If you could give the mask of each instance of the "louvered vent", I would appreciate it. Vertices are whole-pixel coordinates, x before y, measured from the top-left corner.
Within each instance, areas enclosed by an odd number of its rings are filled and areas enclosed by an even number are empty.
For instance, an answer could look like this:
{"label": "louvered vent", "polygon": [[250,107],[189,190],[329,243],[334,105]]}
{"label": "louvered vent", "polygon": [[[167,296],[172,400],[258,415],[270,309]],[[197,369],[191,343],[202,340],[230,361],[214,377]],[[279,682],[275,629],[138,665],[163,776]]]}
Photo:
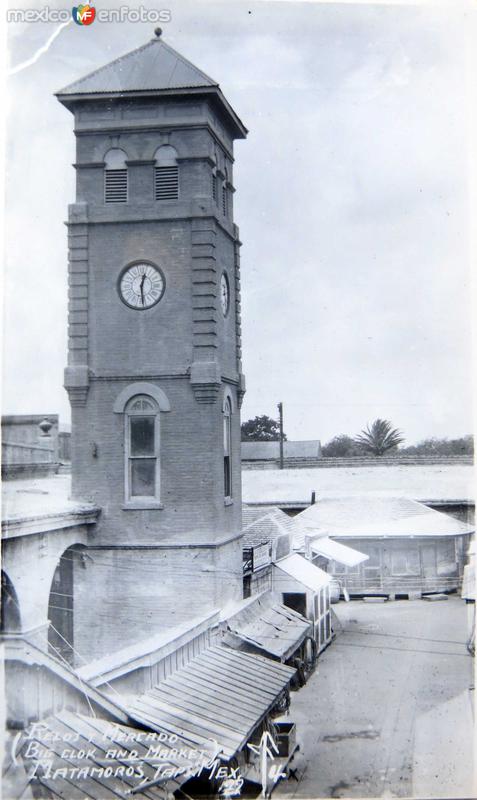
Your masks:
{"label": "louvered vent", "polygon": [[120,169],[109,169],[105,170],[105,203],[123,203],[127,202],[128,189],[127,168],[122,168]]}
{"label": "louvered vent", "polygon": [[224,185],[222,189],[222,208],[224,216],[227,216],[228,210],[228,204],[227,189],[225,185]]}
{"label": "louvered vent", "polygon": [[155,200],[171,200],[178,199],[179,193],[179,186],[178,165],[172,165],[170,166],[163,166],[155,167]]}

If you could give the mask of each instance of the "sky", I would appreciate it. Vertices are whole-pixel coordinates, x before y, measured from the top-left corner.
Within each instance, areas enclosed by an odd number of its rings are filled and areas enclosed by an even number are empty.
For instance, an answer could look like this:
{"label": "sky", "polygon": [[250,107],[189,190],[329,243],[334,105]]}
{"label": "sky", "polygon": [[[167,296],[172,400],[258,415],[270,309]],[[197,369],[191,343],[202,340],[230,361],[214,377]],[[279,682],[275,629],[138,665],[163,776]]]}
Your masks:
{"label": "sky", "polygon": [[[265,413],[277,418],[277,402],[283,401],[285,430],[289,439],[330,439],[337,434],[355,434],[379,415],[403,430],[408,445],[427,437],[457,437],[472,432],[472,358],[469,99],[473,72],[469,68],[469,43],[475,40],[475,14],[467,3],[410,5],[268,1],[174,2],[130,2],[130,8],[171,9],[171,21],[162,24],[164,39],[217,81],[250,132],[247,140],[236,142],[234,214],[241,235],[243,356],[247,385],[242,420]],[[52,96],[59,88],[153,38],[152,23],[95,23],[88,27],[67,24],[34,64],[27,64],[59,26],[51,23],[8,23],[9,61],[6,171],[3,413],[59,413],[63,424],[70,422],[68,400],[62,384],[66,353],[67,254],[65,221],[68,203],[74,200],[74,140],[72,115]],[[14,8],[42,8],[45,4],[29,0],[14,3]],[[95,7],[114,9],[124,3],[105,1]],[[71,8],[67,3],[48,0],[50,8]]]}

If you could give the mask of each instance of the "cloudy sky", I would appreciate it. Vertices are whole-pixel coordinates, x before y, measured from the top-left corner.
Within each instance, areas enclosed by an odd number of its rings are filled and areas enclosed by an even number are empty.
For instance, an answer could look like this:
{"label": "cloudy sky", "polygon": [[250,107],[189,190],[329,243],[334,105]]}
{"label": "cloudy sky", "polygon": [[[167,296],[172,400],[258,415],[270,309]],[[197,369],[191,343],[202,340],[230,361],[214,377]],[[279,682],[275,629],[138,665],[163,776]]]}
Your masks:
{"label": "cloudy sky", "polygon": [[[450,7],[280,2],[159,2],[143,0],[144,8],[169,8],[173,19],[163,26],[165,40],[217,80],[250,131],[247,141],[236,143],[235,214],[242,240],[244,364],[248,387],[242,418],[264,413],[276,416],[276,403],[283,400],[288,438],[329,438],[338,433],[354,433],[379,415],[403,429],[408,443],[430,436],[456,436],[471,432],[471,322],[469,196],[469,48],[476,17],[463,2]],[[4,413],[59,412],[64,423],[69,422],[68,400],[61,383],[66,356],[66,206],[74,198],[74,140],[71,115],[52,96],[60,87],[150,39],[154,24],[95,23],[87,28],[68,24],[36,63],[17,71],[9,79],[7,174],[4,381]],[[26,63],[54,32],[56,25],[9,23],[10,67]],[[42,8],[44,3],[27,0],[14,8]],[[96,7],[113,9],[124,3],[104,1]],[[67,3],[48,1],[49,7],[70,8]]]}

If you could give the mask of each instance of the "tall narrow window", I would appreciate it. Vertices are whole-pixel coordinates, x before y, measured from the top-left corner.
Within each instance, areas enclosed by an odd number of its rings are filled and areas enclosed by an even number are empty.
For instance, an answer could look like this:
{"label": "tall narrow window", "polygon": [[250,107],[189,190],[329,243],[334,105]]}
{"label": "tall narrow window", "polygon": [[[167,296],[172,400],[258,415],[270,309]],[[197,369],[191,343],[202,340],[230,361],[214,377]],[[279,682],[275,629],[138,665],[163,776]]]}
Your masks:
{"label": "tall narrow window", "polygon": [[225,498],[231,498],[232,493],[231,450],[231,419],[232,409],[230,399],[227,397],[224,404],[223,413],[224,456],[224,494]]}
{"label": "tall narrow window", "polygon": [[118,148],[113,148],[108,151],[104,158],[105,167],[104,170],[104,197],[105,203],[126,203],[128,199],[128,172],[126,162],[127,156],[125,152]]}
{"label": "tall narrow window", "polygon": [[158,464],[159,456],[159,416],[157,404],[150,396],[137,396],[132,398],[126,408],[126,462],[127,480],[126,495],[128,500],[135,501],[158,499],[159,485],[159,468]]}
{"label": "tall narrow window", "polygon": [[163,145],[156,150],[155,156],[154,185],[155,200],[174,200],[179,198],[179,175],[176,150],[171,145]]}

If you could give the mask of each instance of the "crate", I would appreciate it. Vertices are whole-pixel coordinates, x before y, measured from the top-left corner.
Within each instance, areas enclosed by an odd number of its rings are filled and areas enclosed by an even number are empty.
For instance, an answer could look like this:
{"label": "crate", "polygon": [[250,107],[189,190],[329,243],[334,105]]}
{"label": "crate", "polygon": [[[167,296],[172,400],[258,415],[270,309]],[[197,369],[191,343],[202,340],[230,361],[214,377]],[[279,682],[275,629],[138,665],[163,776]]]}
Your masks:
{"label": "crate", "polygon": [[276,743],[279,751],[278,755],[279,757],[290,758],[296,750],[296,724],[293,722],[279,722],[275,724],[277,731]]}

